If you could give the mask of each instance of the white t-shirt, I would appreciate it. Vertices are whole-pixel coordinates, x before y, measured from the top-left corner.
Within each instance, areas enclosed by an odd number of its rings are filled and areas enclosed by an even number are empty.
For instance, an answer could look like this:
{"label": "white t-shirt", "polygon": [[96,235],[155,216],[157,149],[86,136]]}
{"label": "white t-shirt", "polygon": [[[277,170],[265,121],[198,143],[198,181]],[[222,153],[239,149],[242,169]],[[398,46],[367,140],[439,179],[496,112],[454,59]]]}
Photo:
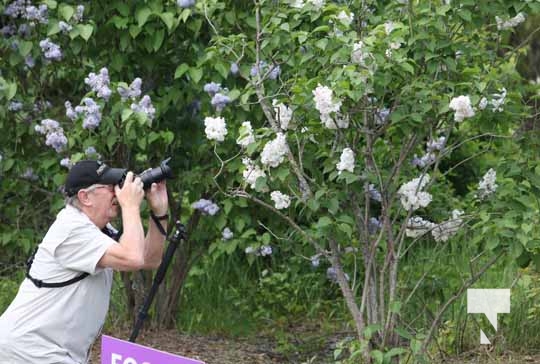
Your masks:
{"label": "white t-shirt", "polygon": [[0,318],[0,363],[20,364],[73,364],[87,363],[89,350],[104,322],[108,310],[113,270],[98,268],[97,264],[110,245],[116,243],[113,239],[104,234],[84,213],[71,206],[66,206],[59,214],[40,244],[30,272],[32,277],[48,283],[64,282],[87,272],[89,276],[73,284],[58,288],[37,288],[28,278],[23,281],[14,300]]}

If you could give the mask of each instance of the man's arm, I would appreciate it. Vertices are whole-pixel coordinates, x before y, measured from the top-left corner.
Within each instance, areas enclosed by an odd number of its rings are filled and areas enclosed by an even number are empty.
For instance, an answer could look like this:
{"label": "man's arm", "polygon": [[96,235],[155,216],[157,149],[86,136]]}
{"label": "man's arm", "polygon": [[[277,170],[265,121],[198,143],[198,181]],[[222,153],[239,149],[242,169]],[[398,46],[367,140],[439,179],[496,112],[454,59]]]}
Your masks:
{"label": "man's arm", "polygon": [[[144,264],[143,269],[154,269],[160,266],[164,250],[164,244],[166,236],[162,234],[153,218],[149,217],[148,231],[145,240],[145,245]],[[165,181],[158,183],[153,183],[146,196],[151,210],[155,216],[165,216],[168,212],[168,199]],[[167,219],[159,220],[159,222],[165,231],[167,231]]]}

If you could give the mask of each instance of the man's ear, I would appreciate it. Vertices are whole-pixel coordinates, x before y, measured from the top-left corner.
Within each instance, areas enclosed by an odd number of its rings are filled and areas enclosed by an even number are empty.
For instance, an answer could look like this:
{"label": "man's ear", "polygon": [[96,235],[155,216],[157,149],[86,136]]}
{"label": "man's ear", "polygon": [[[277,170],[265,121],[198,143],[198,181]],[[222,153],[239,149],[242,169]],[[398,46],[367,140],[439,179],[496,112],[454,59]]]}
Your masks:
{"label": "man's ear", "polygon": [[92,204],[92,202],[89,197],[88,191],[82,189],[78,191],[77,196],[79,201],[82,206],[91,206]]}

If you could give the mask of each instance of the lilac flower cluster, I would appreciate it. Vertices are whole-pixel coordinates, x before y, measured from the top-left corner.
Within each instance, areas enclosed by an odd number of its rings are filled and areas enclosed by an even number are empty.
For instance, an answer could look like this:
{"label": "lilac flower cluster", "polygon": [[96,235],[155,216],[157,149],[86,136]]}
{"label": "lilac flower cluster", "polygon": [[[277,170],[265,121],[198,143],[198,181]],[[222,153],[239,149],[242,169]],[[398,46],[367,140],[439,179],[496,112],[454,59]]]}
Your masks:
{"label": "lilac flower cluster", "polygon": [[[327,270],[326,275],[329,280],[334,283],[338,283],[337,277],[337,273],[334,267],[329,267]],[[348,274],[344,272],[346,280],[349,281],[350,279]]]}
{"label": "lilac flower cluster", "polygon": [[[84,129],[90,129],[92,130],[98,127],[101,121],[102,117],[99,105],[91,98],[83,98],[82,102],[84,106],[78,105],[74,110],[77,116],[83,114],[83,123],[82,125]],[[66,115],[71,114],[70,110],[66,110]]]}
{"label": "lilac flower cluster", "polygon": [[8,106],[8,110],[11,111],[15,112],[20,111],[23,107],[23,106],[22,102],[16,101],[11,101]]}
{"label": "lilac flower cluster", "polygon": [[36,21],[42,24],[48,24],[48,12],[47,5],[43,4],[39,5],[39,7],[32,5],[30,1],[24,0],[16,0],[7,6],[4,11],[4,14],[10,17],[15,18],[22,18],[30,21],[31,26],[35,26]]}
{"label": "lilac flower cluster", "polygon": [[35,65],[35,60],[30,54],[25,57],[25,65],[29,68],[33,68]]}
{"label": "lilac flower cluster", "polygon": [[139,112],[144,114],[148,117],[149,121],[154,119],[156,110],[152,104],[150,96],[146,95],[137,103],[132,103],[131,105],[131,109],[136,112]]}
{"label": "lilac flower cluster", "polygon": [[94,156],[98,156],[98,154],[95,148],[96,147],[90,146],[85,149],[85,155],[88,157]]}
{"label": "lilac flower cluster", "polygon": [[65,157],[60,161],[60,165],[70,170],[73,165],[73,163],[69,157]]}
{"label": "lilac flower cluster", "polygon": [[0,28],[0,34],[6,38],[8,38],[12,36],[17,33],[17,28],[13,25],[7,25]]}
{"label": "lilac flower cluster", "polygon": [[434,140],[431,140],[426,143],[426,152],[420,159],[415,153],[412,163],[413,166],[417,166],[419,168],[423,168],[431,164],[433,164],[436,160],[436,152],[444,149],[446,142],[446,137],[442,136]]}
{"label": "lilac flower cluster", "polygon": [[272,254],[272,247],[269,245],[264,245],[258,248],[255,248],[251,246],[250,246],[245,249],[245,253],[248,254],[253,254],[257,256],[267,256]]}
{"label": "lilac flower cluster", "polygon": [[177,6],[183,8],[188,8],[194,6],[196,2],[195,0],[177,0]]}
{"label": "lilac flower cluster", "polygon": [[32,181],[34,181],[38,179],[38,176],[34,173],[33,168],[30,167],[25,170],[25,171],[21,176],[21,178]]}
{"label": "lilac flower cluster", "polygon": [[126,101],[126,100],[131,98],[133,100],[140,96],[141,94],[141,90],[142,82],[141,78],[137,77],[132,82],[129,86],[130,87],[126,88],[122,86],[117,87],[117,90],[120,95],[122,99],[122,101]]}
{"label": "lilac flower cluster", "polygon": [[44,57],[49,60],[59,60],[61,59],[63,55],[59,45],[56,44],[50,41],[48,37],[45,39],[40,41],[39,45],[40,45],[41,49],[44,54]]}
{"label": "lilac flower cluster", "polygon": [[382,224],[379,219],[378,219],[375,217],[371,217],[368,222],[368,230],[369,234],[374,235],[378,230],[382,228]]}
{"label": "lilac flower cluster", "polygon": [[89,85],[93,91],[97,93],[97,96],[107,101],[110,97],[112,93],[109,87],[110,82],[109,75],[107,68],[103,67],[99,72],[99,74],[91,73],[85,79],[85,84]]}
{"label": "lilac flower cluster", "polygon": [[230,73],[234,75],[238,74],[239,70],[239,67],[237,63],[236,62],[232,62],[234,63],[231,63],[230,68]]}
{"label": "lilac flower cluster", "polygon": [[367,191],[369,195],[370,199],[374,200],[375,201],[380,202],[382,201],[382,197],[381,193],[377,190],[374,184],[369,184],[367,187]]}
{"label": "lilac flower cluster", "polygon": [[77,23],[82,21],[85,8],[84,5],[78,5],[76,8],[76,10],[72,18]]}
{"label": "lilac flower cluster", "polygon": [[214,203],[211,200],[201,199],[192,204],[192,208],[199,210],[204,214],[214,216],[219,210],[220,209],[218,205]]}
{"label": "lilac flower cluster", "polygon": [[69,33],[73,28],[74,27],[70,24],[63,21],[60,21],[58,24],[59,27],[61,32],[64,33]]}
{"label": "lilac flower cluster", "polygon": [[206,92],[212,97],[221,90],[221,84],[213,82],[211,82],[204,85],[203,90]]}
{"label": "lilac flower cluster", "polygon": [[53,147],[58,154],[64,149],[68,142],[63,130],[57,121],[50,119],[45,119],[41,121],[41,125],[36,125],[35,130],[39,133],[46,136],[46,140],[45,145]]}
{"label": "lilac flower cluster", "polygon": [[278,78],[281,72],[280,66],[278,65],[269,65],[264,61],[260,61],[257,68],[257,63],[254,64],[251,69],[250,74],[252,77],[256,77],[258,74],[260,69],[262,76],[266,75],[267,72],[268,74],[268,78],[272,80],[274,80]]}
{"label": "lilac flower cluster", "polygon": [[213,82],[205,84],[203,90],[209,94],[212,97],[211,104],[218,112],[222,111],[227,105],[231,101],[229,97],[222,92],[221,91],[227,92],[227,89],[222,89],[220,84]]}

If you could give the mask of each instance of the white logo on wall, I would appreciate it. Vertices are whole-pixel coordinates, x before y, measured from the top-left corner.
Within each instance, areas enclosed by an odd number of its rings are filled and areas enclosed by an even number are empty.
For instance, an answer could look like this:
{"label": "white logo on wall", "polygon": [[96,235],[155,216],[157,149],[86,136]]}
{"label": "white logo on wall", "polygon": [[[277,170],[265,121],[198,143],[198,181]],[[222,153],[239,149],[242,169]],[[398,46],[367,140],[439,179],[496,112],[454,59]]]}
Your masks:
{"label": "white logo on wall", "polygon": [[[510,313],[510,289],[467,289],[467,313],[484,313],[496,331],[497,329],[497,313]],[[484,332],[480,328],[480,344],[491,344]]]}

